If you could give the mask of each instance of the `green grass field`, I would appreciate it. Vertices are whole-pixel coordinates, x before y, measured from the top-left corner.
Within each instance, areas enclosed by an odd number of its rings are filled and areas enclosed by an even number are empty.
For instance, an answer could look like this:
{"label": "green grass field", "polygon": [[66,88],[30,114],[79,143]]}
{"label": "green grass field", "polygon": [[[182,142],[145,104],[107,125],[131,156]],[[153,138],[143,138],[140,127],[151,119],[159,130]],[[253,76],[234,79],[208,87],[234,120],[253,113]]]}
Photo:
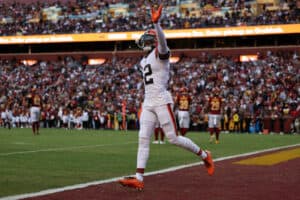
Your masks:
{"label": "green grass field", "polygon": [[[52,129],[41,129],[41,135],[37,136],[33,136],[30,129],[13,129],[9,130],[0,128],[0,197],[33,192],[75,184],[84,183],[133,174],[135,170],[137,145],[138,136],[137,131],[95,131]],[[216,158],[244,153],[248,152],[293,144],[300,144],[300,135],[263,135],[241,134],[221,134],[221,144],[216,145],[208,143],[209,133],[190,132],[187,136],[197,143],[203,148],[211,150],[214,158]],[[198,162],[200,160],[196,156],[182,149],[169,144],[161,145],[151,145],[150,158],[148,162],[147,172],[163,169],[180,165]]]}

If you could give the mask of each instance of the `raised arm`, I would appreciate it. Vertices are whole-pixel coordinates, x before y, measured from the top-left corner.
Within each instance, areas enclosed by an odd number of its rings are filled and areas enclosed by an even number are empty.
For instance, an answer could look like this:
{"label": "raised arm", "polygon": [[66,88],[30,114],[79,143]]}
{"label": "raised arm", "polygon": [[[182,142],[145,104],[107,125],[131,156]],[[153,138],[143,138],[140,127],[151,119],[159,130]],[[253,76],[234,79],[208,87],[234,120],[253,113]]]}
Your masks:
{"label": "raised arm", "polygon": [[158,46],[158,50],[159,54],[164,55],[168,54],[169,53],[169,49],[167,45],[167,43],[164,32],[163,32],[162,28],[159,23],[159,20],[161,16],[163,6],[161,4],[156,11],[152,6],[151,15],[152,13],[152,22],[154,23],[154,27],[156,31],[157,35]]}

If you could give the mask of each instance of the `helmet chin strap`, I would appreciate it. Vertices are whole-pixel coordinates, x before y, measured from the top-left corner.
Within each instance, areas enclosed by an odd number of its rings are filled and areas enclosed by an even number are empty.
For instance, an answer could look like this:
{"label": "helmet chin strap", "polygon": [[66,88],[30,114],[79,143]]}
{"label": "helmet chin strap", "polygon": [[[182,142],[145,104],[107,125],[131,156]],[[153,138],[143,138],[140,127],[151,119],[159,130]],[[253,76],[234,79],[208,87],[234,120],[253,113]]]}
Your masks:
{"label": "helmet chin strap", "polygon": [[150,46],[145,46],[144,48],[143,46],[143,51],[148,52],[152,50],[153,50],[154,47]]}

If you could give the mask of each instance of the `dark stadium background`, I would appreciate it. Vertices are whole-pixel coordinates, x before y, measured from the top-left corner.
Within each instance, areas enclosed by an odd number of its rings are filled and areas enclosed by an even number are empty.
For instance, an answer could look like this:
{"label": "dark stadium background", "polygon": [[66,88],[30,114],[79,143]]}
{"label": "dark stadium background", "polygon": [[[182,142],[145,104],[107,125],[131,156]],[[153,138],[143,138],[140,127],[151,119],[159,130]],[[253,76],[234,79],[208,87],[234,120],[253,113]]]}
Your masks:
{"label": "dark stadium background", "polygon": [[[240,55],[258,55],[258,58],[265,58],[268,52],[272,52],[274,55],[293,54],[297,54],[298,58],[291,61],[294,66],[296,71],[299,66],[300,36],[300,30],[294,30],[292,34],[271,34],[239,36],[217,37],[168,39],[168,44],[172,51],[172,55],[181,58],[199,58],[204,53],[211,58],[218,56],[230,57],[231,60],[238,63]],[[108,41],[74,42],[70,43],[66,42],[44,43],[8,44],[2,43],[0,46],[0,59],[4,62],[5,60],[18,62],[21,60],[26,60],[51,61],[59,59],[63,59],[67,56],[71,56],[77,60],[85,63],[91,58],[104,58],[110,61],[117,58],[117,62],[125,58],[133,58],[137,60],[142,56],[142,52],[138,50],[133,40],[121,41]],[[293,13],[293,21],[289,21],[284,19],[277,19],[273,25],[279,25],[287,23],[299,25],[299,1],[276,1],[241,1],[235,0],[230,6],[241,5],[257,4],[262,13],[262,9],[277,7],[274,12],[281,9],[280,6],[284,4],[289,6],[288,12]],[[60,4],[70,5],[68,2],[75,3],[80,7],[85,7],[85,3],[92,1],[69,1],[63,0]],[[212,3],[217,5],[216,1],[208,0],[194,3],[200,3],[202,7]],[[297,76],[294,90],[296,91],[299,86],[299,76]],[[37,2],[32,0],[30,1],[23,0],[18,2],[27,4]],[[249,21],[252,26],[260,26],[261,24],[255,24],[255,21]],[[294,110],[299,105],[299,101],[292,105]],[[108,1],[104,3],[108,7],[113,1]],[[139,0],[140,5],[150,5]],[[163,2],[166,4],[175,4],[175,0],[171,2]],[[50,4],[57,1],[48,1],[42,2]],[[0,1],[3,3],[10,4],[10,1]],[[212,25],[204,28],[216,28]],[[143,17],[148,18],[145,12]],[[283,132],[283,123],[280,132]],[[3,29],[8,28],[2,24]],[[122,1],[126,3],[130,3],[130,1]],[[194,11],[191,7],[190,12]],[[286,124],[287,127],[291,124]],[[181,3],[185,1],[178,1]]]}

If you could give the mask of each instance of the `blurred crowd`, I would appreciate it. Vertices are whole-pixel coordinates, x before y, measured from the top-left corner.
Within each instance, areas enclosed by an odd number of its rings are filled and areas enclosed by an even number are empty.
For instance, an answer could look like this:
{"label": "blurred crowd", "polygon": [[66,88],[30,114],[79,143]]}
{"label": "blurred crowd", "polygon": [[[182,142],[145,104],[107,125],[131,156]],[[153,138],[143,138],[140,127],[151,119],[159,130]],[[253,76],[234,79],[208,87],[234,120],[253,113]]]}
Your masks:
{"label": "blurred crowd", "polygon": [[[16,60],[0,60],[0,114],[7,112],[14,127],[26,127],[30,123],[28,99],[33,92],[41,94],[43,103],[41,121],[44,127],[62,127],[67,122],[66,128],[112,128],[117,129],[138,128],[138,115],[144,95],[142,78],[137,66],[140,58],[130,57],[113,57],[101,65],[88,65],[86,59],[76,59],[70,56],[66,56],[54,61],[40,61],[30,67]],[[192,98],[191,112],[191,128],[205,130],[208,110],[205,105],[214,88],[220,88],[219,96],[223,98],[222,113],[223,118],[222,125],[224,130],[230,129],[226,124],[232,119],[234,114],[238,114],[241,121],[249,123],[240,127],[239,132],[249,132],[250,123],[262,122],[266,118],[273,120],[278,119],[283,120],[287,118],[291,119],[291,132],[299,132],[300,102],[300,61],[298,55],[294,52],[281,52],[277,53],[269,52],[265,56],[259,55],[258,61],[242,62],[235,58],[218,55],[202,54],[197,57],[182,56],[179,62],[171,64],[171,72],[170,89],[175,98],[181,87],[187,87]],[[256,131],[261,132],[264,126],[260,126]]]}
{"label": "blurred crowd", "polygon": [[[0,1],[0,36],[15,35],[49,34],[72,33],[107,32],[113,32],[143,30],[147,29],[151,24],[149,15],[150,11],[149,2],[142,0],[136,1],[122,0],[110,0],[104,1],[86,0],[68,1],[64,0],[52,1],[35,1],[31,3],[24,3],[27,1],[6,1]],[[244,0],[235,1],[231,0],[218,0],[192,1],[196,6],[183,9],[181,6],[183,2],[179,0],[165,1],[165,13],[162,22],[162,26],[166,29],[198,28],[213,27],[243,26],[248,25],[283,24],[300,23],[300,18],[299,5],[293,0],[281,0],[280,6],[275,9],[267,9],[267,7],[263,7],[260,12],[254,11],[251,6],[250,1]]]}

